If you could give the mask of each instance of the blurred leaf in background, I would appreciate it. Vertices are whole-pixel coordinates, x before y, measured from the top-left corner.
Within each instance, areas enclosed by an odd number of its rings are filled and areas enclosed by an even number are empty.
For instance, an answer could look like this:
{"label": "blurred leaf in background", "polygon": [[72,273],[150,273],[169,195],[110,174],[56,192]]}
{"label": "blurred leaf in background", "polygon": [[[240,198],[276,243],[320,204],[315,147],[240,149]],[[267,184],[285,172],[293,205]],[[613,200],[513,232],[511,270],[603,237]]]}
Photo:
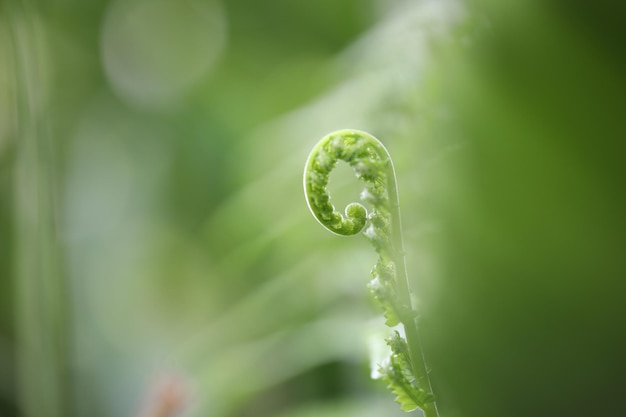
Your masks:
{"label": "blurred leaf in background", "polygon": [[438,49],[436,71],[430,76],[431,108],[443,111],[412,131],[423,139],[411,154],[421,160],[413,181],[423,184],[417,192],[408,193],[416,201],[412,220],[421,232],[412,241],[429,278],[422,286],[425,343],[430,356],[437,393],[441,396],[444,416],[556,416],[623,415],[626,336],[626,305],[622,299],[626,291],[626,231],[625,156],[626,60],[622,51],[626,33],[614,16],[623,15],[625,8],[609,2],[518,2],[472,1],[467,4],[467,20],[456,28],[456,35]]}
{"label": "blurred leaf in background", "polygon": [[[385,142],[397,168],[409,259],[422,314],[423,339],[442,416],[622,415],[624,323],[624,152],[625,65],[620,11],[606,2],[423,1],[159,0],[39,1],[15,0],[0,2],[0,415],[5,416],[236,416],[392,416],[402,414],[382,386],[368,380],[367,336],[381,325],[367,300],[365,285],[376,256],[362,239],[341,239],[328,235],[309,215],[301,190],[301,174],[308,150],[326,133],[341,128],[367,129]],[[330,184],[339,207],[357,198],[360,187],[341,169]]]}
{"label": "blurred leaf in background", "polygon": [[[365,284],[375,256],[358,238],[348,244],[325,235],[309,217],[301,192],[302,167],[309,148],[327,131],[351,124],[373,129],[395,123],[375,115],[406,86],[416,84],[424,65],[431,22],[445,27],[448,10],[433,3],[333,1],[307,2],[277,1],[103,1],[87,3],[68,0],[25,1],[2,3],[2,91],[2,166],[3,284],[2,370],[2,415],[47,416],[186,415],[194,416],[299,415],[400,415],[387,393],[368,379],[366,340],[373,314],[367,302]],[[354,190],[354,182],[346,178],[336,181],[337,191]]]}

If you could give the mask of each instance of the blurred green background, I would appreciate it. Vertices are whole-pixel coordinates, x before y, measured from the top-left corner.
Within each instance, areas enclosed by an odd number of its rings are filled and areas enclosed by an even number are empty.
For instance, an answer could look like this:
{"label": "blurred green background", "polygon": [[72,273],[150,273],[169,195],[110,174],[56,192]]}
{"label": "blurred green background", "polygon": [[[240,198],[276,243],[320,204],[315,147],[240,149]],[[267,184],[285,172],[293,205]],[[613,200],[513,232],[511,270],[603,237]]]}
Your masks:
{"label": "blurred green background", "polygon": [[[624,8],[610,2],[455,0],[265,0],[47,0],[1,0],[0,5],[0,417],[113,416],[338,416],[400,416],[391,394],[369,376],[368,342],[384,328],[364,288],[376,256],[362,238],[344,239],[327,234],[310,216],[302,195],[301,174],[309,150],[325,133],[342,128],[366,129],[387,144],[398,173],[409,269],[420,305],[422,336],[442,417],[531,416],[623,416],[626,393],[626,186],[626,70]],[[330,187],[338,207],[356,198],[360,187],[341,166]]]}

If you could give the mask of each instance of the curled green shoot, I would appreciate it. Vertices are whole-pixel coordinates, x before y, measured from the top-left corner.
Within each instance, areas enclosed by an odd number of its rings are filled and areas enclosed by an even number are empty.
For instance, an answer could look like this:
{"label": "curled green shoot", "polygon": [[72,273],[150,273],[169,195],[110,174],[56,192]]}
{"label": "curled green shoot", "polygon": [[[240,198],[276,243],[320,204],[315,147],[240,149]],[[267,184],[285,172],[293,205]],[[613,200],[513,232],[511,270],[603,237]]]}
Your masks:
{"label": "curled green shoot", "polygon": [[[389,388],[395,395],[403,410],[410,411],[420,408],[426,417],[439,417],[423,356],[417,330],[417,312],[412,304],[406,268],[395,170],[389,153],[380,141],[368,133],[356,130],[340,130],[325,136],[313,149],[306,163],[304,174],[304,188],[306,200],[313,215],[319,223],[332,233],[343,236],[352,236],[361,232],[373,246],[380,257],[372,271],[372,278],[368,287],[374,298],[381,305],[388,327],[402,326],[406,339],[396,330],[387,342],[391,349],[391,355],[385,363],[380,365],[380,371]],[[361,201],[348,204],[343,215],[332,204],[328,189],[330,175],[340,159],[351,166],[357,178],[365,182],[365,187],[360,196]],[[365,205],[371,207],[371,213],[367,211]]]}

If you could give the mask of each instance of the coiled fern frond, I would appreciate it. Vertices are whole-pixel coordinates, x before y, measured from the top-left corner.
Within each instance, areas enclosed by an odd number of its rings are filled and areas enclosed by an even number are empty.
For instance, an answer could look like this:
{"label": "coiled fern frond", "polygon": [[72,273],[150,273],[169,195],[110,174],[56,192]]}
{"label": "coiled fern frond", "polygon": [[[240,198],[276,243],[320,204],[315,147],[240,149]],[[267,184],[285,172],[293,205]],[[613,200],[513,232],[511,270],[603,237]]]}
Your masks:
{"label": "coiled fern frond", "polygon": [[[382,308],[388,327],[402,325],[406,338],[396,331],[387,341],[391,349],[391,355],[380,367],[380,373],[404,411],[411,411],[419,408],[423,410],[426,417],[438,416],[417,333],[417,313],[412,306],[406,270],[400,220],[399,204],[395,171],[389,153],[380,141],[366,132],[355,130],[340,130],[325,136],[313,149],[306,163],[304,174],[304,188],[306,200],[313,215],[328,231],[343,236],[351,236],[362,232],[378,253],[378,260],[372,271],[372,278],[368,287],[374,298]],[[330,175],[340,159],[352,167],[357,178],[365,182],[365,187],[360,196],[361,201],[348,204],[343,215],[333,206],[328,190]],[[366,209],[365,205],[371,207],[371,213]]]}

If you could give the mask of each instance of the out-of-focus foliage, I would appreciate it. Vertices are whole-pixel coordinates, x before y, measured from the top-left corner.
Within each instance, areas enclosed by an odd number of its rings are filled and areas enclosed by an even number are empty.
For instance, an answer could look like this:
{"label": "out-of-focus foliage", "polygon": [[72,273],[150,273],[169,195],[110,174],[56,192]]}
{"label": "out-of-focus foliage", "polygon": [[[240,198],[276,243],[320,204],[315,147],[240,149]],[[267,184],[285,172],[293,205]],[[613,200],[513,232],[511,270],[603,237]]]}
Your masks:
{"label": "out-of-focus foliage", "polygon": [[[401,414],[384,388],[368,380],[366,337],[373,313],[367,301],[365,283],[376,256],[362,239],[341,240],[328,235],[309,217],[301,190],[301,172],[309,148],[329,131],[347,127],[370,131],[385,142],[398,171],[410,273],[418,290],[424,346],[442,416],[622,415],[626,306],[623,302],[625,267],[624,125],[622,115],[626,100],[623,11],[606,2],[512,1],[404,1],[98,0],[1,1],[0,6],[0,415],[5,416],[151,416],[180,411],[187,416],[392,416]],[[337,175],[332,194],[358,194],[352,180]]]}
{"label": "out-of-focus foliage", "polygon": [[[387,122],[372,117],[399,88],[418,79],[411,69],[422,65],[429,30],[417,24],[447,20],[446,8],[400,2],[323,1],[319,2],[186,0],[76,2],[56,0],[3,2],[1,31],[2,105],[1,167],[2,291],[2,415],[69,416],[169,415],[179,411],[189,416],[304,415],[400,415],[384,388],[370,381],[366,344],[369,322],[375,315],[367,301],[366,281],[375,256],[362,241],[335,241],[311,224],[302,194],[302,168],[307,151],[324,133],[342,126],[361,125],[364,129]],[[349,182],[334,181],[333,187],[350,188]]]}
{"label": "out-of-focus foliage", "polygon": [[[626,30],[613,16],[623,15],[624,7],[609,6],[608,2],[477,1],[469,3],[467,22],[456,29],[458,36],[441,45],[429,86],[433,92],[428,123],[415,123],[416,146],[407,152],[420,160],[406,184],[421,184],[408,194],[415,202],[410,220],[414,226],[415,262],[424,268],[421,297],[426,318],[423,339],[433,367],[433,377],[445,416],[556,416],[623,415],[626,335],[625,323],[626,261],[626,196],[624,192],[626,129],[623,118],[626,107],[626,60],[622,51]],[[416,96],[414,108],[419,108],[422,97]]]}

